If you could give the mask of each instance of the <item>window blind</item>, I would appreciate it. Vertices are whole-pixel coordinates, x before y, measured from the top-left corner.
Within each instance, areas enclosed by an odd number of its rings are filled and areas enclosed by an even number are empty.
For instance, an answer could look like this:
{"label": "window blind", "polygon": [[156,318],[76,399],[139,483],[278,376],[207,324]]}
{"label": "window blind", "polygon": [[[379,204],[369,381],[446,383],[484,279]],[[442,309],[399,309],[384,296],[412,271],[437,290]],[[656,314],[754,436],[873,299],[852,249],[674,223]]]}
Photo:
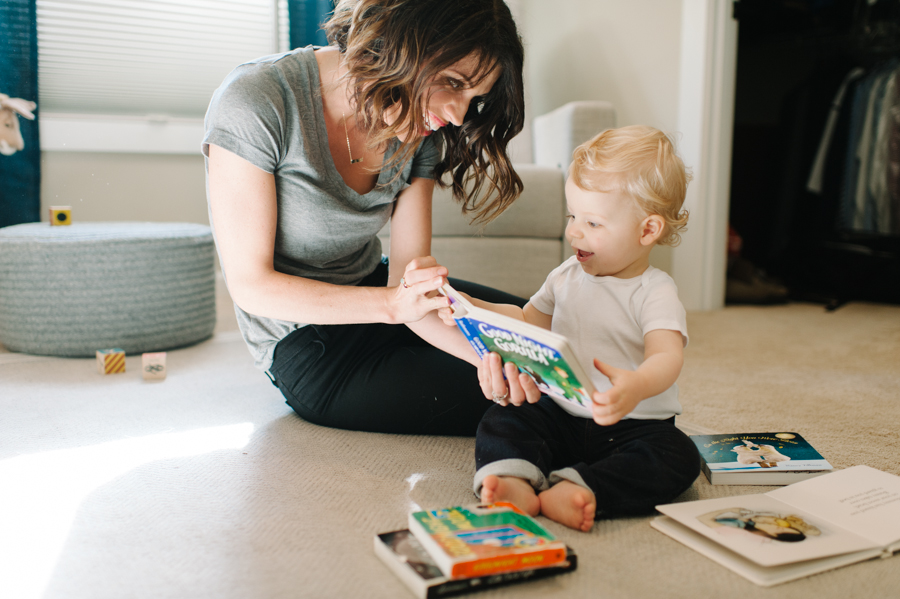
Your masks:
{"label": "window blind", "polygon": [[194,118],[203,116],[213,92],[234,67],[248,60],[288,49],[287,0],[37,0],[39,84],[39,109],[43,112],[94,115],[117,115]]}

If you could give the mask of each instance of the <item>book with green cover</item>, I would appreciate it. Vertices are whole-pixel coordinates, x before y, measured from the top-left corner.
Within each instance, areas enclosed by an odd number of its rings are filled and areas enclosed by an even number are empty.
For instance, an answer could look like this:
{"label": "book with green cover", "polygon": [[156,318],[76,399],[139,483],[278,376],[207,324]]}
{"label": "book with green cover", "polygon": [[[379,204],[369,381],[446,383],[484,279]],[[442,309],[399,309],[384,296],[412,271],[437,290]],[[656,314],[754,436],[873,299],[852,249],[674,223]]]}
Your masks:
{"label": "book with green cover", "polygon": [[578,361],[567,339],[563,336],[524,321],[475,306],[450,286],[445,284],[440,291],[450,299],[455,322],[480,358],[491,352],[498,353],[504,362],[512,362],[522,371],[530,375],[541,392],[557,399],[575,404],[590,410],[595,389],[588,374]]}
{"label": "book with green cover", "polygon": [[536,521],[510,503],[500,502],[486,505],[458,506],[435,510],[412,512],[409,516],[409,528],[445,575],[451,578],[466,578],[555,565],[566,560],[566,546]]}
{"label": "book with green cover", "polygon": [[701,454],[703,470],[711,484],[775,485],[788,484],[830,472],[833,466],[797,432],[770,432],[766,433],[737,433],[690,436]]}

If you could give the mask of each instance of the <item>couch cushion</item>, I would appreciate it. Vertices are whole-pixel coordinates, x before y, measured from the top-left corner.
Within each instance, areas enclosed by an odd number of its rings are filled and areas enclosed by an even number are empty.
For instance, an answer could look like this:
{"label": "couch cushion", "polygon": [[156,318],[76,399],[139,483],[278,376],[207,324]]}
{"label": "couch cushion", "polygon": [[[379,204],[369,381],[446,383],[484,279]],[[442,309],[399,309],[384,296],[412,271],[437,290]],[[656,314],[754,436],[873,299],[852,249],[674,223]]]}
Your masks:
{"label": "couch cushion", "polygon": [[508,237],[499,238],[489,237],[435,237],[432,244],[432,253],[439,263],[447,267],[451,277],[462,279],[492,287],[528,299],[540,288],[550,271],[559,265],[563,249],[561,240],[539,239]]}
{"label": "couch cushion", "polygon": [[[524,189],[522,195],[502,214],[486,227],[471,225],[461,212],[459,204],[453,200],[450,189],[435,188],[433,206],[433,236],[498,236],[530,237],[548,239],[560,239],[564,236],[565,222],[564,177],[559,169],[529,164],[516,164],[516,169],[523,181]],[[390,222],[378,234],[383,238],[390,235]]]}
{"label": "couch cushion", "polygon": [[435,189],[433,206],[433,236],[460,236],[471,235],[529,237],[549,239],[560,239],[563,235],[565,224],[564,180],[562,170],[530,164],[516,164],[515,168],[524,183],[524,191],[506,211],[486,227],[472,226],[461,213],[459,204],[454,202],[449,189]]}
{"label": "couch cushion", "polygon": [[604,101],[580,101],[568,103],[548,113],[535,118],[533,122],[534,162],[541,165],[558,168],[567,171],[575,148],[604,130],[616,127],[616,115],[612,103]]}

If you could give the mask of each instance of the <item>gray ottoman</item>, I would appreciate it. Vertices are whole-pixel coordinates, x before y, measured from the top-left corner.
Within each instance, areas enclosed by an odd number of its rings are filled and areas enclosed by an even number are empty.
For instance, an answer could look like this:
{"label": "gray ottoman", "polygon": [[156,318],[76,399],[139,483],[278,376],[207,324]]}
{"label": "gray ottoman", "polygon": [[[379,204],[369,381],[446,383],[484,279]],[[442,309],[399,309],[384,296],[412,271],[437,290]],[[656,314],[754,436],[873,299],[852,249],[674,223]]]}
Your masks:
{"label": "gray ottoman", "polygon": [[185,223],[76,223],[66,226],[51,226],[46,223],[31,223],[0,228],[0,342],[10,351],[69,357],[94,357],[97,349],[120,348],[129,354],[172,349],[201,341],[211,336],[215,325],[215,287],[213,238],[209,226]]}

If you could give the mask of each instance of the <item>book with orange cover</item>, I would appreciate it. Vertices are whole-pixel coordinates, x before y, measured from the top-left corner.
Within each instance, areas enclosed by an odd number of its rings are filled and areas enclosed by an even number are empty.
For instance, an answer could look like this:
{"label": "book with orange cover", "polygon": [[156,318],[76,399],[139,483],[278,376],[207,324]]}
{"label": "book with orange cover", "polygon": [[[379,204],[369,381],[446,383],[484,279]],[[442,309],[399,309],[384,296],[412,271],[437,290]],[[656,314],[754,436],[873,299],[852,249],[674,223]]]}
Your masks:
{"label": "book with orange cover", "polygon": [[412,512],[409,516],[409,528],[445,575],[451,578],[468,578],[519,570],[546,567],[562,563],[566,560],[566,546],[536,521],[510,503],[500,502],[488,505],[458,506],[436,510]]}
{"label": "book with orange cover", "polygon": [[375,535],[374,542],[375,553],[402,582],[420,599],[433,599],[470,593],[523,582],[537,580],[573,571],[577,568],[577,554],[569,547],[566,561],[547,567],[527,569],[467,578],[450,578],[444,575],[436,565],[433,559],[409,531],[405,529]]}

